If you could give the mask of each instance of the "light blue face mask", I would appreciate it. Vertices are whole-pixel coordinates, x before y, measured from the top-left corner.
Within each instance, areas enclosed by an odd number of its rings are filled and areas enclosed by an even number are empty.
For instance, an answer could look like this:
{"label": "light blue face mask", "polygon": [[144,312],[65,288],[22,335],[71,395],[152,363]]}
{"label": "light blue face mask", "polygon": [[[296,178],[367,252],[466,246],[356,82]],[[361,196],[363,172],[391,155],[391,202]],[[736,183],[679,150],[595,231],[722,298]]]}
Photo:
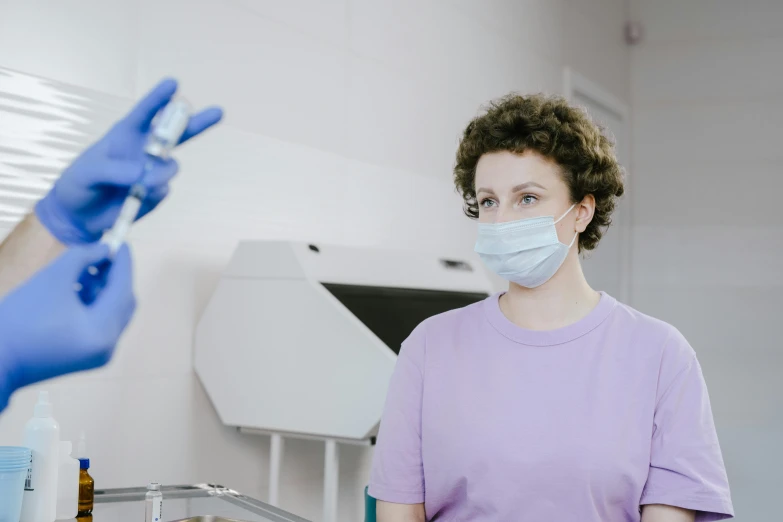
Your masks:
{"label": "light blue face mask", "polygon": [[578,235],[576,232],[570,244],[566,245],[559,241],[555,225],[575,208],[575,203],[556,221],[553,216],[545,216],[500,223],[478,223],[478,235],[475,250],[490,269],[501,277],[526,288],[536,288],[551,279],[563,264]]}

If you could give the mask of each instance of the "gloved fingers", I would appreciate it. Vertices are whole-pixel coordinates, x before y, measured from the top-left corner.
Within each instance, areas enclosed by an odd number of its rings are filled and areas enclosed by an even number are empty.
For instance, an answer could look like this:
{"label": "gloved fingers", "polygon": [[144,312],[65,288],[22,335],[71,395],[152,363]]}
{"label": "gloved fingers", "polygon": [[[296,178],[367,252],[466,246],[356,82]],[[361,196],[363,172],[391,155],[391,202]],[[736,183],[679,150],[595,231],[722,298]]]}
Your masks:
{"label": "gloved fingers", "polygon": [[180,140],[180,144],[196,136],[217,123],[223,118],[223,110],[219,107],[211,107],[201,111],[190,118],[188,126]]}
{"label": "gloved fingers", "polygon": [[121,187],[126,189],[136,183],[141,181],[148,190],[167,183],[175,176],[179,168],[178,163],[173,159],[148,158],[145,163],[151,161],[151,167],[145,170],[145,166],[138,161],[122,160],[105,160],[94,166],[84,174],[88,188],[109,187]]}
{"label": "gloved fingers", "polygon": [[108,258],[109,254],[109,247],[101,242],[97,242],[86,246],[74,246],[70,248],[51,263],[50,268],[55,269],[61,269],[65,272],[66,278],[63,283],[72,286],[87,267],[96,265]]}
{"label": "gloved fingers", "polygon": [[155,187],[148,192],[140,209],[136,220],[140,219],[156,208],[159,203],[167,196],[170,190],[168,184]]}
{"label": "gloved fingers", "polygon": [[107,185],[123,187],[129,187],[141,179],[144,169],[143,165],[137,161],[119,160],[109,160],[108,159],[100,162],[84,173],[85,181],[89,184],[89,188],[94,188],[101,185]]}
{"label": "gloved fingers", "polygon": [[121,207],[128,193],[128,189],[123,187],[101,187],[103,206],[92,215],[89,220],[84,226],[87,231],[94,236],[99,236],[114,226],[119,215]]}
{"label": "gloved fingers", "polygon": [[159,186],[167,184],[178,172],[179,166],[176,160],[170,158],[165,160],[158,158],[150,158],[151,166],[144,173],[142,182],[147,189],[149,191]]}
{"label": "gloved fingers", "polygon": [[154,117],[160,110],[167,105],[177,90],[177,81],[171,78],[167,78],[158,83],[145,97],[141,99],[126,117],[125,121],[135,128],[143,132],[147,132]]}
{"label": "gloved fingers", "polygon": [[107,335],[112,338],[119,336],[128,324],[135,310],[136,303],[133,288],[132,259],[127,244],[123,244],[115,255],[107,277],[105,286],[90,307],[91,320],[107,328]]}

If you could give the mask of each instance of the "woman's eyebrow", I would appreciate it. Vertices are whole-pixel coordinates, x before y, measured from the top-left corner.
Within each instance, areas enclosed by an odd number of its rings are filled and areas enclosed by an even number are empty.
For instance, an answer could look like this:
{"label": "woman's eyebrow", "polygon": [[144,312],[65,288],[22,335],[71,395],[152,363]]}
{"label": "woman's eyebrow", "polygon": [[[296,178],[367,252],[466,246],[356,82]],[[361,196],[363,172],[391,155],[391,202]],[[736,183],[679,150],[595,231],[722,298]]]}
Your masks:
{"label": "woman's eyebrow", "polygon": [[519,192],[532,187],[536,187],[542,189],[542,190],[546,190],[547,189],[543,186],[535,182],[527,182],[515,186],[514,188],[513,186],[512,192]]}

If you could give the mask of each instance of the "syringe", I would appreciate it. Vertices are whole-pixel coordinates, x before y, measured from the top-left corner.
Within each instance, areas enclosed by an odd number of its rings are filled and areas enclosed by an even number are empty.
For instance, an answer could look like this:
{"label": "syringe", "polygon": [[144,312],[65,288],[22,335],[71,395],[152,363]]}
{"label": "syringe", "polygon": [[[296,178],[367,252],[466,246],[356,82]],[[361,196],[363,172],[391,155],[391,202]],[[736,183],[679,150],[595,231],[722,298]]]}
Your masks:
{"label": "syringe", "polygon": [[115,254],[125,240],[132,224],[136,220],[140,208],[146,195],[146,189],[143,183],[145,176],[152,167],[155,158],[167,159],[170,153],[178,143],[187,127],[191,111],[188,103],[181,99],[177,99],[170,102],[156,119],[144,150],[147,155],[148,159],[141,177],[131,188],[112,229],[104,235],[102,241],[108,244],[110,248],[111,256]]}
{"label": "syringe", "polygon": [[109,258],[95,266],[90,266],[81,276],[75,288],[84,303],[89,304],[93,302],[104,285],[111,264],[111,260],[124,242],[132,224],[136,219],[147,192],[143,180],[158,159],[167,159],[174,147],[178,144],[188,125],[192,107],[184,100],[175,98],[156,116],[144,150],[148,158],[138,182],[132,185],[113,227],[105,234],[101,241],[107,244],[110,250]]}

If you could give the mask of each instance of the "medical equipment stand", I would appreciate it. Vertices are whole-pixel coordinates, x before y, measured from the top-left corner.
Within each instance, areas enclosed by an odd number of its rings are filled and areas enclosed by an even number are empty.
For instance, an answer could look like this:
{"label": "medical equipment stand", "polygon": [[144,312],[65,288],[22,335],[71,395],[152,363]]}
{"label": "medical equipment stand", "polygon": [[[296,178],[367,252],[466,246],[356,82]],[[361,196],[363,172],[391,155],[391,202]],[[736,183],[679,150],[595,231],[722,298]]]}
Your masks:
{"label": "medical equipment stand", "polygon": [[360,439],[348,439],[324,437],[291,433],[284,433],[248,428],[239,428],[240,433],[254,435],[270,436],[269,492],[268,504],[279,508],[279,484],[285,438],[322,441],[325,445],[324,464],[324,480],[323,513],[322,522],[337,522],[339,487],[339,444],[347,444],[369,446],[374,444],[376,438]]}
{"label": "medical equipment stand", "polygon": [[268,503],[273,506],[279,507],[279,482],[282,456],[284,449],[284,438],[279,434],[272,434],[270,437],[270,463],[269,488]]}
{"label": "medical equipment stand", "polygon": [[337,442],[332,439],[326,439],[325,444],[324,477],[323,516],[324,522],[337,522],[337,508],[339,492],[339,452]]}

